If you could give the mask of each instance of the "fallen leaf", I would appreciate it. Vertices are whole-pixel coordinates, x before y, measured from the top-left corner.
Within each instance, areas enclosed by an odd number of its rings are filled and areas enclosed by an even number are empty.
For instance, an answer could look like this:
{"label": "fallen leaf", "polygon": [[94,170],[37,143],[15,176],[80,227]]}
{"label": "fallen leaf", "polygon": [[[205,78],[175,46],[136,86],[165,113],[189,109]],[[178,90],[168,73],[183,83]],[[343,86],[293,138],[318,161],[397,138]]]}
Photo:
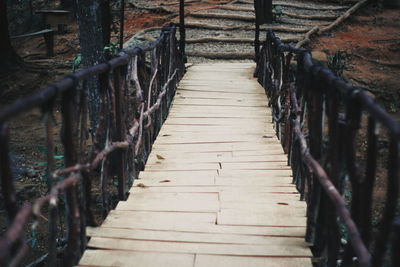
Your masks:
{"label": "fallen leaf", "polygon": [[157,159],[161,160],[165,160],[165,158],[158,154],[156,155]]}
{"label": "fallen leaf", "polygon": [[172,182],[170,180],[163,180],[158,183],[163,183]]}
{"label": "fallen leaf", "polygon": [[137,186],[137,187],[146,188],[148,187],[142,183],[139,183]]}
{"label": "fallen leaf", "polygon": [[273,138],[273,136],[268,136],[264,135],[263,138]]}
{"label": "fallen leaf", "polygon": [[278,202],[280,203],[276,203],[279,205],[290,205],[288,203]]}

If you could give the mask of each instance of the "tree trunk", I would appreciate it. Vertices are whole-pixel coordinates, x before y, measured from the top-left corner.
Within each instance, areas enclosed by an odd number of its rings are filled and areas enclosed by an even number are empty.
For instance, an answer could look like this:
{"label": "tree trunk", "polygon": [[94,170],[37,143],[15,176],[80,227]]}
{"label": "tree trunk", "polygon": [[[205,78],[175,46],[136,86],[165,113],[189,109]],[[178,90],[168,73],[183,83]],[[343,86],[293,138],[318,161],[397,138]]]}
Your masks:
{"label": "tree trunk", "polygon": [[[73,3],[77,4],[75,8],[79,31],[79,36],[83,67],[89,67],[105,61],[104,49],[105,39],[107,35],[103,29],[104,25],[102,19],[102,15],[104,12],[104,2],[108,2],[108,0],[103,1],[89,0],[77,0]],[[88,81],[88,90],[89,108],[90,124],[93,134],[98,126],[98,115],[100,110],[99,81],[98,77],[94,77]]]}
{"label": "tree trunk", "polygon": [[0,0],[0,40],[1,38],[0,45],[0,73],[9,71],[13,67],[17,65],[20,60],[19,56],[15,52],[11,44],[9,33],[8,25],[7,12],[7,7],[6,0]]}

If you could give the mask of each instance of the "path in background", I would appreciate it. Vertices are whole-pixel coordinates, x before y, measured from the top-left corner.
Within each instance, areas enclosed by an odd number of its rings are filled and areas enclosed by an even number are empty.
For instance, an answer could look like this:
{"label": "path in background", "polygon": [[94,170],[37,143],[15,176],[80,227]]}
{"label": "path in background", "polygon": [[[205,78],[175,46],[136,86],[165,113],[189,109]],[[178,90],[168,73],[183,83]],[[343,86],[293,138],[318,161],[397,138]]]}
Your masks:
{"label": "path in background", "polygon": [[[187,53],[189,62],[206,62],[212,60],[243,60],[249,62],[254,58],[255,17],[253,0],[241,0],[237,1],[232,1],[227,4],[197,4],[193,3],[193,7],[188,6],[186,13],[186,25]],[[273,24],[262,25],[261,40],[265,40],[265,29],[270,28],[285,42],[292,43],[296,43],[305,38],[306,33],[316,26],[325,26],[331,23],[349,9],[350,5],[327,4],[319,2],[307,1],[272,1],[276,8],[276,12],[282,12]],[[160,28],[154,28],[146,32],[138,35],[130,41],[133,45],[137,45],[151,41],[158,37]],[[158,1],[147,2],[145,3],[141,0],[129,0],[132,2],[151,8],[156,8]],[[176,11],[176,7],[164,6],[166,10]],[[174,22],[178,22],[177,18]]]}
{"label": "path in background", "polygon": [[306,203],[299,200],[299,195],[292,183],[291,172],[281,146],[274,133],[270,112],[264,90],[252,76],[255,64],[241,63],[222,64],[203,64],[191,66],[181,83],[168,118],[163,126],[155,143],[145,169],[134,183],[127,201],[121,201],[115,210],[111,212],[100,228],[88,228],[89,241],[88,248],[80,262],[80,266],[206,266],[311,266],[311,252],[304,240],[306,221]]}

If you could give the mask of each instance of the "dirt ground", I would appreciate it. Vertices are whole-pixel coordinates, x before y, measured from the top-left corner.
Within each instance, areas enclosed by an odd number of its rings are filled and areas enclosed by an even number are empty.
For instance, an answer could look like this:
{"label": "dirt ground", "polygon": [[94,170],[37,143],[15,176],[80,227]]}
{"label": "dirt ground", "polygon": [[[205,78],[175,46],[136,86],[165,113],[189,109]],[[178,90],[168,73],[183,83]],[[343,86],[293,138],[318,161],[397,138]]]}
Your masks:
{"label": "dirt ground", "polygon": [[[328,35],[313,39],[311,46],[313,51],[321,51],[328,55],[332,55],[338,51],[344,51],[346,63],[344,73],[344,78],[354,84],[369,90],[386,109],[400,119],[400,10],[369,8],[363,10]],[[29,70],[25,68],[19,72],[15,72],[0,76],[0,82],[2,89],[0,99],[0,107],[10,103],[19,98],[28,96],[71,72],[73,59],[79,52],[79,42],[77,34],[77,26],[73,23],[68,27],[67,33],[55,35],[55,57],[47,58],[45,54],[45,47],[43,38],[23,39],[13,44],[19,55],[31,66]],[[22,168],[15,170],[15,175],[19,176],[16,185],[21,201],[32,199],[45,194],[46,188],[43,178],[46,169],[39,163],[44,161],[45,156],[40,149],[44,143],[44,131],[41,113],[36,110],[9,123],[12,134],[12,153],[15,163]],[[171,19],[171,14],[140,10],[127,5],[125,25],[125,42],[139,30],[151,27],[161,26]],[[36,237],[38,244],[30,259],[43,254],[47,238],[39,233]],[[0,216],[0,232],[4,231],[6,223],[3,216]],[[209,4],[200,4],[189,7],[190,9],[207,8]]]}
{"label": "dirt ground", "polygon": [[311,46],[313,51],[322,51],[328,55],[332,55],[338,51],[343,51],[345,56],[345,68],[343,73],[346,80],[356,85],[366,89],[374,95],[379,103],[385,106],[386,110],[398,117],[400,109],[400,9],[379,9],[375,7],[370,7],[363,10],[347,21],[340,27],[330,34],[314,39]]}

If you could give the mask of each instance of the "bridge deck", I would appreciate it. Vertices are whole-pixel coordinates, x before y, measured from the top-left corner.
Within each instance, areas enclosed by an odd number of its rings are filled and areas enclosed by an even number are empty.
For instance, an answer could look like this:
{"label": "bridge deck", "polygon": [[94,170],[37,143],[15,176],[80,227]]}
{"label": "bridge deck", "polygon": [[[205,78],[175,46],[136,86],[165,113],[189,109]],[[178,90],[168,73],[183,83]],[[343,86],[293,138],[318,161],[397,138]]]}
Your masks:
{"label": "bridge deck", "polygon": [[120,202],[115,210],[111,212],[101,227],[87,229],[91,239],[79,266],[194,266],[198,267],[225,266],[311,266],[311,253],[304,239],[306,222],[304,202],[299,201],[299,196],[291,182],[291,170],[286,164],[287,158],[274,134],[270,112],[263,89],[252,76],[254,64],[245,63],[203,64],[191,66],[181,83],[169,115],[154,145],[145,170],[135,182],[127,201]]}

